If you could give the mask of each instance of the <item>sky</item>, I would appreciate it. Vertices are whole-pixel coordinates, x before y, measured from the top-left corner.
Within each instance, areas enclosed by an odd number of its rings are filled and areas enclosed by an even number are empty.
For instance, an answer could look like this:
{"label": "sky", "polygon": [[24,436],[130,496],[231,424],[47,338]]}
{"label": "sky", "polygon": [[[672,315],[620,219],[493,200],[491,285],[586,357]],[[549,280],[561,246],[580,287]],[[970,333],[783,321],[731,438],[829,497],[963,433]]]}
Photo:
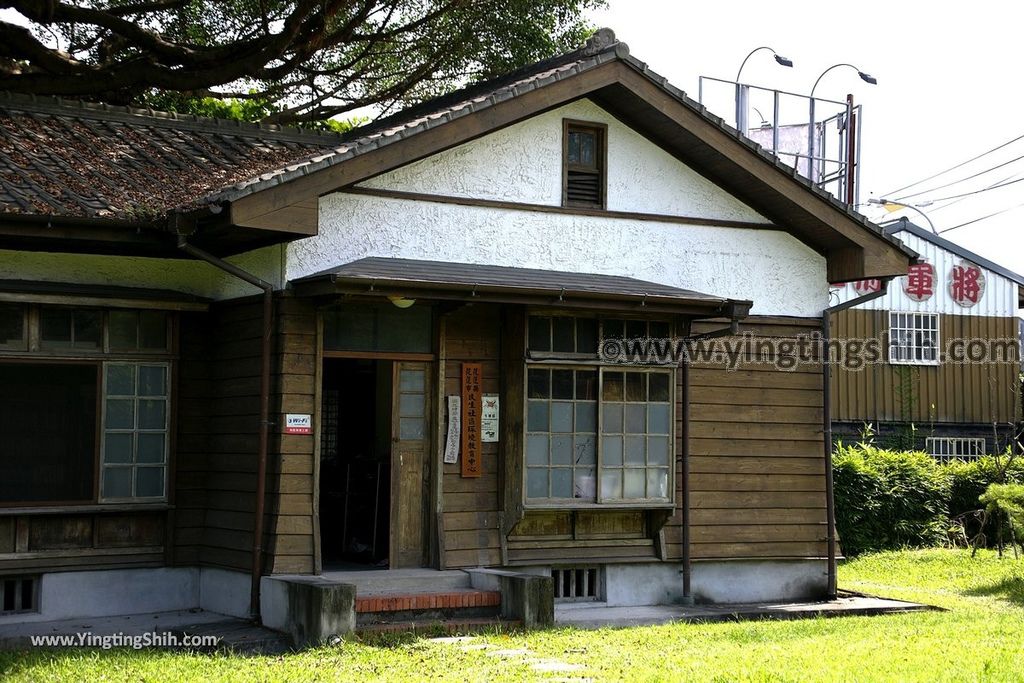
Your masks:
{"label": "sky", "polygon": [[[1024,151],[1024,139],[944,175],[900,192],[893,192],[1024,135],[1024,88],[1020,88],[1020,70],[1024,62],[1024,6],[1009,2],[912,2],[861,0],[855,3],[790,1],[673,2],[668,0],[608,0],[608,8],[590,13],[592,24],[612,28],[634,55],[696,100],[700,75],[733,81],[745,56],[756,47],[768,46],[794,61],[793,69],[781,67],[765,49],[752,56],[743,69],[741,82],[808,95],[822,71],[837,63],[850,63],[878,79],[877,86],[860,81],[855,69],[835,68],[821,80],[815,95],[842,101],[848,92],[863,106],[860,202],[870,197],[895,199],[914,192],[951,185],[902,200],[909,205],[954,196],[1024,176]],[[1013,211],[941,234],[946,238],[1024,275],[1024,206]],[[939,231],[1024,203],[1024,180],[974,195],[920,206]],[[928,226],[916,211],[906,210],[890,214],[874,205],[857,207],[871,219],[883,220],[904,215],[924,227]],[[1005,166],[961,183],[953,182],[1006,162]],[[725,111],[711,110],[726,119],[733,118],[731,99]],[[756,125],[761,119],[752,111],[749,120]]]}

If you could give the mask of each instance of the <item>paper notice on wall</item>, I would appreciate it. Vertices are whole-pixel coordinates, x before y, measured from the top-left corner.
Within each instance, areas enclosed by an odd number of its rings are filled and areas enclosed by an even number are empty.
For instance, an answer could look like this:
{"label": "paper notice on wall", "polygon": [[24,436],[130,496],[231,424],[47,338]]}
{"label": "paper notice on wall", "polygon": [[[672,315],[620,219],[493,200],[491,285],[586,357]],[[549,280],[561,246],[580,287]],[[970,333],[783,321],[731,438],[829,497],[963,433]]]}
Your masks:
{"label": "paper notice on wall", "polygon": [[481,430],[482,442],[497,442],[499,430],[499,398],[497,394],[484,394],[482,398],[481,417]]}
{"label": "paper notice on wall", "polygon": [[461,438],[461,397],[458,395],[451,395],[447,397],[448,417],[448,427],[443,460],[445,464],[454,464],[458,462],[458,457]]}

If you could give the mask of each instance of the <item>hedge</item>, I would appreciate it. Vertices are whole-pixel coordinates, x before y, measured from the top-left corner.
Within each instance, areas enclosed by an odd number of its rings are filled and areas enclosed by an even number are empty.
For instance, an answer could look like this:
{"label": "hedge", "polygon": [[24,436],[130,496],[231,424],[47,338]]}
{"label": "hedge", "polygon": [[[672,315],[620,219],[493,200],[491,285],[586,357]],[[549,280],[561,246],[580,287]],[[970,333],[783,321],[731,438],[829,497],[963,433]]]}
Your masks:
{"label": "hedge", "polygon": [[[945,542],[952,518],[962,513],[983,508],[979,498],[990,484],[998,481],[997,459],[989,456],[968,462],[958,461],[940,462],[922,452],[889,451],[864,444],[846,446],[838,444],[833,457],[836,524],[842,549],[846,556],[868,551],[930,546]],[[1024,460],[1018,458],[1007,472],[1006,482],[1024,483]],[[995,539],[990,529],[989,539]]]}

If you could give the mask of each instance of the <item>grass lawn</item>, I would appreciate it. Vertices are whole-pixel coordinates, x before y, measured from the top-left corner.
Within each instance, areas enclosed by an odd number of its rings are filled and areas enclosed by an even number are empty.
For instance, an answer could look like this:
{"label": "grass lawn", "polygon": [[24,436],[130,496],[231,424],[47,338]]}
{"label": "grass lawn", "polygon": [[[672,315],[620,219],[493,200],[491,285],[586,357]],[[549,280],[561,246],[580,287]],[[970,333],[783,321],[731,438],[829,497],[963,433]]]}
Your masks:
{"label": "grass lawn", "polygon": [[440,680],[463,681],[576,680],[709,681],[938,681],[947,680],[1024,681],[1024,560],[997,559],[994,553],[982,553],[974,560],[964,551],[929,550],[876,554],[847,563],[839,569],[842,588],[937,605],[950,611],[871,617],[850,617],[796,621],[690,624],[594,631],[567,629],[511,635],[483,635],[466,645],[403,637],[375,644],[353,642],[284,656],[252,657],[171,653],[156,651],[89,651],[0,653],[0,679],[7,681],[365,681]]}

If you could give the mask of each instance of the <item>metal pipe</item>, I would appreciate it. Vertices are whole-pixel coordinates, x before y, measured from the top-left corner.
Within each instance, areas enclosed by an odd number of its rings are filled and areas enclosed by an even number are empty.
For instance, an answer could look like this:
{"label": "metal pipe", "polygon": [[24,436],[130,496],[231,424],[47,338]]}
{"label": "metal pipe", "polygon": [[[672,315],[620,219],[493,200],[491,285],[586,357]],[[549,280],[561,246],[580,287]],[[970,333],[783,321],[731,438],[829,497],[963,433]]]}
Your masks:
{"label": "metal pipe", "polygon": [[261,342],[260,399],[257,463],[257,473],[252,550],[252,571],[250,593],[250,616],[258,622],[260,618],[260,585],[262,570],[266,483],[269,435],[270,379],[270,361],[273,318],[273,285],[232,264],[188,243],[185,236],[179,236],[178,246],[182,251],[254,286],[263,290],[263,330]]}
{"label": "metal pipe", "polygon": [[846,125],[847,131],[846,176],[845,200],[848,205],[853,205],[855,201],[855,169],[858,164],[856,154],[857,147],[856,122],[856,116],[854,108],[854,102],[852,94],[847,94],[847,121]]}
{"label": "metal pipe", "polygon": [[831,314],[838,312],[884,296],[891,278],[882,278],[880,291],[857,297],[824,309],[822,317],[822,347],[821,351],[822,371],[824,452],[825,468],[827,567],[827,598],[831,600],[837,598],[837,539],[835,514],[833,470],[832,460],[833,454],[831,405],[831,366],[829,361],[831,333]]}
{"label": "metal pipe", "polygon": [[690,383],[689,358],[685,354],[681,364],[682,442],[681,446],[683,491],[682,490],[682,556],[683,602],[691,605],[693,601],[691,587],[691,540],[690,517],[691,512],[690,495]]}

